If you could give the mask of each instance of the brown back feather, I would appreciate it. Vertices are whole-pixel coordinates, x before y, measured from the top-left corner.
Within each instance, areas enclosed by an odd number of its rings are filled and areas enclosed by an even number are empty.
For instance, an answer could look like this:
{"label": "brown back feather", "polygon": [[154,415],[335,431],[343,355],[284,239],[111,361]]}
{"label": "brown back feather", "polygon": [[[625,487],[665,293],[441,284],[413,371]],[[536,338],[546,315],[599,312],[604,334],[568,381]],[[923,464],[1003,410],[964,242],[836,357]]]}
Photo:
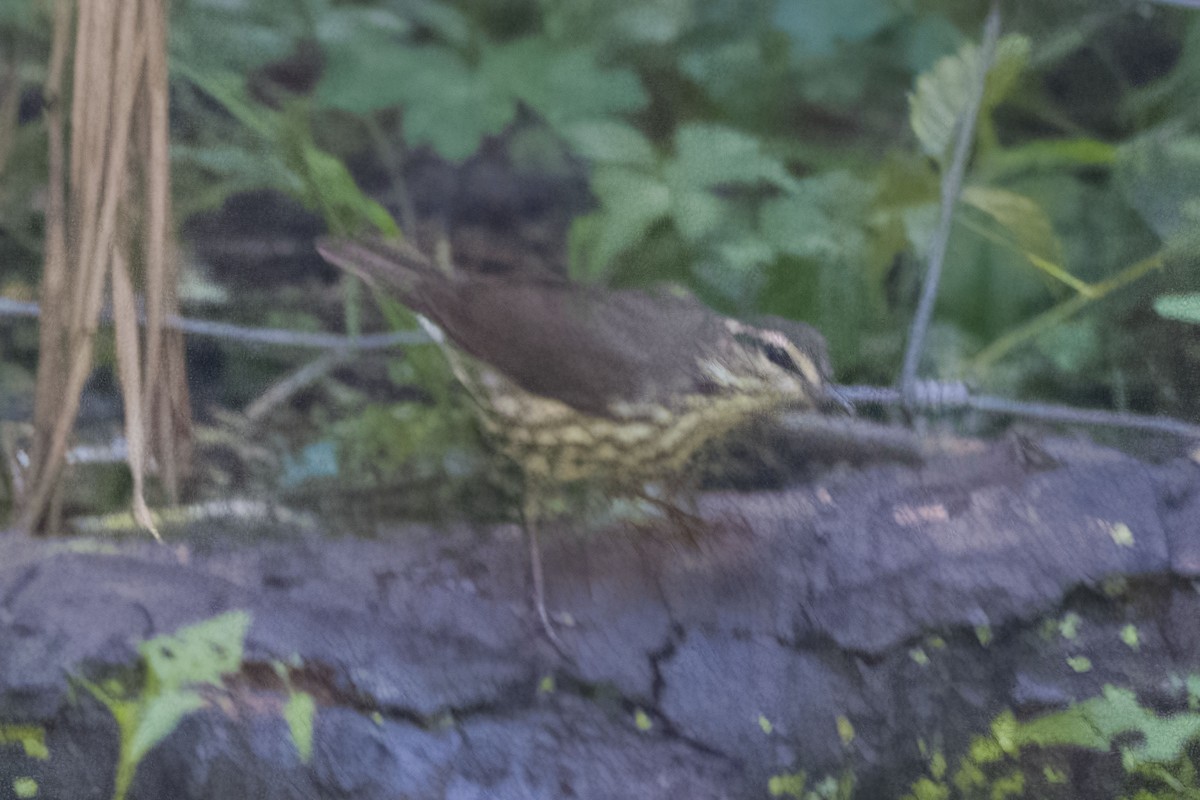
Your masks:
{"label": "brown back feather", "polygon": [[695,392],[703,381],[695,362],[704,350],[698,343],[715,341],[723,332],[721,318],[691,297],[598,288],[554,280],[518,280],[480,275],[446,275],[412,246],[375,241],[323,240],[317,247],[327,260],[360,276],[436,323],[459,348],[496,369],[529,392],[561,401],[588,414],[607,415],[611,401],[667,403],[672,396]]}

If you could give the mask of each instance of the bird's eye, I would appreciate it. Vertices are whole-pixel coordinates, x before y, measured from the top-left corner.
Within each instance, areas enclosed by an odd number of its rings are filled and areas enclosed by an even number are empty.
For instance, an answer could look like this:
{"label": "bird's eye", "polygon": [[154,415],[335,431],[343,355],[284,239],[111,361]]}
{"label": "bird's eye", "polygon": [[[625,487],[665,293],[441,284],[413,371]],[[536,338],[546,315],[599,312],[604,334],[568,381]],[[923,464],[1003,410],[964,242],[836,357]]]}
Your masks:
{"label": "bird's eye", "polygon": [[797,371],[797,368],[792,358],[786,350],[778,345],[766,344],[763,348],[764,353],[771,362],[784,369],[791,371]]}

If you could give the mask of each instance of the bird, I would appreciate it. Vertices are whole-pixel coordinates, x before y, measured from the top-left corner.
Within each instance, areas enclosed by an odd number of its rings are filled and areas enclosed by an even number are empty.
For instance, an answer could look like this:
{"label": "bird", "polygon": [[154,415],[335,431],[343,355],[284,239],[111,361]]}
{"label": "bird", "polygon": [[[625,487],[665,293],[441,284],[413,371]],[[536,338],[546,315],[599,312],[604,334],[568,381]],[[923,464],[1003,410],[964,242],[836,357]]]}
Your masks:
{"label": "bird", "polygon": [[370,288],[407,306],[445,353],[452,371],[471,399],[483,430],[502,454],[516,463],[524,477],[522,516],[529,541],[536,610],[547,636],[560,652],[564,650],[547,613],[537,525],[553,492],[576,482],[595,483],[613,492],[641,496],[645,485],[677,479],[707,443],[723,438],[740,425],[785,408],[827,410],[844,405],[830,383],[831,368],[824,336],[807,324],[775,318],[750,323],[719,314],[688,293],[668,290],[617,289],[573,282],[559,276],[504,276],[445,269],[407,241],[370,238],[320,238],[316,250],[330,263],[362,279]]}

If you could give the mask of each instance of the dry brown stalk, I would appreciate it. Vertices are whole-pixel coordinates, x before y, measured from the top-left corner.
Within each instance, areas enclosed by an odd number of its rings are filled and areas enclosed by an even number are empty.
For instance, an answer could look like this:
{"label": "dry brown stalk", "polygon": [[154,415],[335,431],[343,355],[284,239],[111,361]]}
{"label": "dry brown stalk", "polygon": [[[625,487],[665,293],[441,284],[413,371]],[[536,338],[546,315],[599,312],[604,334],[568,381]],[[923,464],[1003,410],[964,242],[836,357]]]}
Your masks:
{"label": "dry brown stalk", "polygon": [[[60,483],[69,436],[78,412],[81,391],[92,369],[96,331],[106,296],[113,306],[118,372],[123,394],[130,469],[134,485],[133,510],[140,524],[155,530],[144,497],[144,479],[153,455],[174,500],[188,453],[190,427],[181,335],[164,329],[163,321],[177,311],[175,253],[170,218],[167,111],[166,20],[162,0],[55,0],[54,40],[47,83],[50,171],[40,359],[36,392],[35,435],[29,490],[22,500],[19,524],[26,529],[57,526],[51,511]],[[75,21],[69,164],[64,161],[65,126],[60,107],[73,12]],[[147,321],[144,335],[139,331],[135,265],[139,266]]]}

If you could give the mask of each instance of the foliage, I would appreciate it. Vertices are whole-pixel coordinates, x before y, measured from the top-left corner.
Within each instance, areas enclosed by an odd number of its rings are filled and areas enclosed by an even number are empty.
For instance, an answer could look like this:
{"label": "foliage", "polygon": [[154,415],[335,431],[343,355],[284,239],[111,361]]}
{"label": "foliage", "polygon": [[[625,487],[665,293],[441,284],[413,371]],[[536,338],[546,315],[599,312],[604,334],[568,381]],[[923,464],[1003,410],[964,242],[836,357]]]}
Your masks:
{"label": "foliage", "polygon": [[[806,318],[826,331],[841,381],[892,382],[937,214],[948,149],[981,63],[977,41],[986,4],[887,0],[580,0],[576,2],[429,0],[179,0],[172,7],[174,150],[179,213],[215,208],[234,193],[265,187],[300,198],[335,230],[394,229],[389,210],[357,188],[346,162],[385,164],[380,142],[392,145],[398,174],[417,151],[462,163],[499,150],[515,168],[584,176],[595,205],[571,224],[566,260],[574,279],[624,284],[683,282],[721,311]],[[1169,6],[1004,4],[1004,33],[992,63],[953,233],[926,373],[970,378],[996,391],[1088,397],[1179,414],[1200,413],[1200,393],[1179,323],[1197,321],[1200,194],[1200,14]],[[347,463],[402,462],[413,452],[460,446],[461,417],[439,424],[435,408],[385,411],[343,427]],[[14,234],[29,222],[14,200],[32,195],[41,169],[36,158],[14,158],[0,194],[0,228]],[[39,56],[48,23],[39,3],[5,4],[0,30],[19,30]],[[369,441],[396,415],[404,417],[382,452]],[[21,126],[16,151],[37,153],[36,126]],[[28,89],[42,77],[32,70],[21,77]]]}
{"label": "foliage", "polygon": [[109,709],[117,723],[120,734],[120,750],[115,781],[114,799],[123,800],[131,786],[138,765],[147,753],[177,727],[185,716],[207,705],[203,687],[221,688],[224,676],[238,671],[241,667],[243,642],[251,619],[245,612],[234,611],[181,629],[174,634],[165,635],[140,643],[139,650],[145,670],[143,685],[132,695],[114,680],[98,685],[81,678],[79,682]]}
{"label": "foliage", "polygon": [[[120,745],[114,787],[114,799],[122,800],[128,793],[141,760],[175,729],[189,713],[213,705],[218,692],[226,692],[225,680],[242,669],[244,640],[252,619],[245,611],[231,611],[138,644],[142,674],[140,686],[131,686],[115,678],[98,684],[82,678],[74,679],[109,709],[119,729]],[[281,712],[302,762],[311,760],[316,706],[313,696],[292,686],[288,666],[276,661],[272,665],[288,695]],[[28,756],[48,758],[41,729],[24,726],[0,726],[0,743],[6,735],[24,745]]]}
{"label": "foliage", "polygon": [[[1157,798],[1200,797],[1200,785],[1189,749],[1200,741],[1200,715],[1191,709],[1163,716],[1141,705],[1132,691],[1106,684],[1101,695],[1076,704],[1064,710],[1019,722],[1011,711],[1005,711],[993,721],[989,734],[974,739],[953,772],[949,772],[944,756],[938,751],[930,757],[930,775],[915,782],[905,800],[967,800],[971,798],[1054,796],[1054,785],[1069,783],[1071,770],[1078,765],[1072,758],[1073,748],[1101,754],[1118,753],[1125,775],[1122,797],[1150,800]],[[1195,709],[1197,677],[1188,678],[1189,708]]]}
{"label": "foliage", "polygon": [[796,800],[851,800],[854,796],[854,777],[848,770],[837,776],[829,775],[808,788],[808,775],[803,771],[793,773],[786,773],[772,776],[768,781],[768,795],[773,798],[790,798]]}
{"label": "foliage", "polygon": [[21,745],[24,752],[27,757],[43,760],[49,758],[49,752],[45,741],[46,731],[42,726],[13,724],[2,724],[0,728],[0,745],[13,743]]}
{"label": "foliage", "polygon": [[[452,161],[470,158],[482,145],[534,120],[553,134],[557,148],[586,164],[597,209],[577,220],[571,233],[570,266],[576,278],[625,282],[684,279],[722,309],[806,317],[826,329],[843,370],[886,378],[890,354],[869,349],[906,320],[908,308],[894,293],[896,279],[912,283],[935,219],[939,174],[973,77],[981,67],[974,39],[980,7],[909,6],[884,0],[856,0],[852,14],[833,0],[760,4],[745,0],[543,4],[514,0],[501,11],[463,2],[305,2],[306,15],[281,17],[291,3],[190,1],[178,16],[179,58],[192,72],[206,65],[233,65],[244,74],[293,52],[300,40],[316,42],[325,64],[307,105],[314,126],[342,125],[345,114],[368,121],[401,108],[399,132],[409,148],[427,146]],[[1155,9],[1157,30],[1186,22],[1176,63],[1125,93],[1119,133],[1067,123],[1045,88],[1082,44],[1069,14],[1023,12],[1015,17],[1025,28],[1003,37],[989,73],[977,140],[939,313],[960,344],[933,354],[938,372],[963,370],[973,348],[976,377],[1010,380],[1011,372],[990,373],[993,364],[1028,342],[1038,348],[1021,356],[1026,383],[1035,371],[1086,378],[1101,363],[1136,373],[1120,343],[1085,325],[1071,341],[1070,357],[1057,357],[1066,342],[1036,316],[1076,293],[1084,307],[1117,295],[1107,314],[1137,301],[1130,285],[1144,270],[1109,285],[1101,284],[1186,230],[1195,198],[1190,108],[1174,98],[1200,85],[1200,23],[1183,13]],[[843,117],[851,135],[831,136],[818,122],[830,113]],[[228,27],[198,24],[216,5],[230,18]],[[310,197],[345,181],[308,178]],[[1088,248],[1103,235],[1123,237],[1118,247]],[[907,95],[910,136],[897,124]],[[355,212],[349,210],[332,216],[344,227]],[[189,155],[218,159],[210,148]],[[203,35],[221,32],[217,48]]]}

